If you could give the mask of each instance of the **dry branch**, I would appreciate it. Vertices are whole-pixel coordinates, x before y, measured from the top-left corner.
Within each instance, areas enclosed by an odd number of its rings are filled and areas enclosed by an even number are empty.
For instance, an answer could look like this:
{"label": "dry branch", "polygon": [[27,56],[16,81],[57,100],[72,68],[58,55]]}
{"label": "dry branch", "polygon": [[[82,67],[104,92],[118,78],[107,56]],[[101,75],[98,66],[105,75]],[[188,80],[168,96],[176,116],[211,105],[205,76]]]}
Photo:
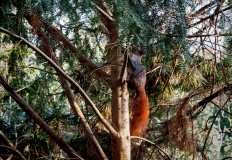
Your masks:
{"label": "dry branch", "polygon": [[223,9],[215,12],[212,14],[206,17],[202,18],[201,17],[201,21],[200,19],[199,21],[189,25],[188,28],[190,28],[199,24],[209,19],[213,18],[219,14],[232,8],[231,6],[228,7]]}
{"label": "dry branch", "polygon": [[161,148],[155,143],[148,140],[144,138],[136,136],[131,136],[131,139],[139,139],[149,143],[153,145],[167,157],[167,160],[172,160],[172,158]]}
{"label": "dry branch", "polygon": [[205,10],[214,5],[217,1],[213,1],[209,3],[204,6],[198,10],[194,13],[189,16],[187,16],[191,19],[196,18],[196,17],[204,12],[205,12]]}

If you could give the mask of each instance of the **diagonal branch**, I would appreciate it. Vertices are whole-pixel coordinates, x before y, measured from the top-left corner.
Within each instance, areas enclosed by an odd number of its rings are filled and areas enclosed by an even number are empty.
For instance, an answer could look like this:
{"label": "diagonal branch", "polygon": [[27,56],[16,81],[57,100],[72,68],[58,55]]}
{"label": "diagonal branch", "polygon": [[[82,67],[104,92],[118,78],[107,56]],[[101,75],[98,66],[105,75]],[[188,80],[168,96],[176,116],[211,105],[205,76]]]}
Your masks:
{"label": "diagonal branch", "polygon": [[141,137],[135,136],[131,136],[131,139],[139,139],[149,143],[152,145],[153,145],[167,157],[164,159],[171,160],[173,159],[160,147],[156,144],[157,143],[151,142],[151,141]]}
{"label": "diagonal branch", "polygon": [[104,11],[99,7],[96,5],[96,8],[105,16],[110,20],[112,21],[116,21]]}
{"label": "diagonal branch", "polygon": [[230,6],[221,10],[219,10],[208,16],[203,18],[202,17],[200,21],[199,19],[199,21],[189,25],[188,28],[192,28],[192,27],[197,25],[209,19],[211,19],[215,17],[217,15],[232,8],[232,6]]}
{"label": "diagonal branch", "polygon": [[79,92],[87,103],[91,106],[93,110],[96,114],[100,120],[106,127],[114,136],[117,136],[117,132],[115,130],[104,118],[98,110],[94,103],[91,100],[81,87],[69,76],[54,62],[44,53],[36,47],[31,43],[29,42],[25,39],[24,38],[14,34],[5,29],[1,27],[0,26],[0,31],[5,33],[19,40],[20,40],[24,43],[30,48],[33,50],[43,58],[54,68],[67,80],[74,86],[78,89]]}
{"label": "diagonal branch", "polygon": [[203,13],[206,9],[214,5],[217,1],[213,1],[209,3],[204,6],[198,10],[194,13],[187,17],[191,18],[189,19],[194,19],[195,18],[199,15]]}
{"label": "diagonal branch", "polygon": [[60,30],[55,27],[44,21],[42,21],[43,24],[45,29],[54,36],[55,39],[62,42],[66,48],[67,47],[71,52],[76,53],[78,53],[78,58],[79,62],[86,66],[87,67],[92,71],[93,71],[109,85],[111,85],[111,82],[110,75],[109,75],[105,72],[98,68],[102,68],[89,61],[87,58],[80,54],[79,53],[78,49],[71,43],[68,39]]}
{"label": "diagonal branch", "polygon": [[203,154],[206,148],[206,143],[209,137],[209,135],[211,131],[216,120],[216,119],[221,112],[221,111],[229,100],[231,98],[227,98],[227,99],[222,106],[219,106],[219,109],[217,113],[214,117],[213,121],[207,133],[206,139],[205,139],[202,151]]}
{"label": "diagonal branch", "polygon": [[27,104],[15,91],[6,81],[2,75],[0,75],[0,82],[3,87],[10,95],[18,104],[22,109],[25,112],[49,135],[59,146],[63,151],[67,153],[67,155],[71,158],[76,158],[82,160],[81,156],[76,153],[68,144],[64,142],[64,140],[53,131],[43,120],[32,108],[28,105]]}
{"label": "diagonal branch", "polygon": [[[65,92],[68,99],[70,105],[74,113],[77,118],[80,117],[81,123],[82,123],[84,127],[84,131],[86,136],[89,141],[94,147],[93,146],[96,156],[100,159],[107,159],[107,158],[99,143],[94,135],[92,131],[79,106],[75,99],[75,97],[73,92],[71,89],[70,84],[60,73],[57,69],[55,69],[59,78],[61,82],[61,85]],[[27,20],[33,27],[35,34],[37,34],[47,55],[49,57],[61,68],[59,62],[56,57],[51,46],[50,45],[49,41],[45,33],[41,30],[40,26],[36,26],[36,24],[40,24],[40,22],[38,16],[32,13],[33,14],[25,14],[25,16]],[[34,17],[36,17],[36,22]]]}
{"label": "diagonal branch", "polygon": [[215,98],[222,95],[223,94],[224,94],[232,89],[232,86],[231,85],[227,85],[229,86],[226,86],[212,94],[206,97],[191,108],[187,113],[187,115],[191,115],[192,119],[193,118],[196,116],[191,114],[202,106],[204,106],[208,103],[210,102]]}

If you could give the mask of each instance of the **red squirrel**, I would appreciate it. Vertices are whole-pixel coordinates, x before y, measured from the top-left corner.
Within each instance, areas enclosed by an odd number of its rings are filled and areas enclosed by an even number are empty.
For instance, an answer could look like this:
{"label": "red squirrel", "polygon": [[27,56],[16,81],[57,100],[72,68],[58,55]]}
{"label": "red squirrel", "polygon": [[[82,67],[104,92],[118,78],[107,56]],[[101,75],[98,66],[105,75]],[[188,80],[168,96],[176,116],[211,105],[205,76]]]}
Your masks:
{"label": "red squirrel", "polygon": [[132,73],[128,82],[128,86],[132,89],[134,89],[136,93],[135,97],[129,99],[131,100],[130,104],[132,115],[130,127],[130,132],[131,136],[140,136],[144,133],[147,128],[149,120],[149,105],[148,100],[145,89],[146,79],[146,74],[144,69],[141,63],[141,60],[143,56],[143,51],[140,49],[136,47],[132,47],[131,52],[129,55],[128,61],[131,68],[132,69]]}

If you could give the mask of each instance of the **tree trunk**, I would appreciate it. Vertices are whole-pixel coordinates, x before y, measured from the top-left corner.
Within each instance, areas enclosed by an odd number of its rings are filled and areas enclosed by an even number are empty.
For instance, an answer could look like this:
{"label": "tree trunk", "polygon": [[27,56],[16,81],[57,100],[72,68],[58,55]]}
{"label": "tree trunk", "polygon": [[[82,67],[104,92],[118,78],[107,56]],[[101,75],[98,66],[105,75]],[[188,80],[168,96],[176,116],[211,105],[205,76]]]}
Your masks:
{"label": "tree trunk", "polygon": [[[121,77],[122,67],[121,63],[116,65],[112,65],[111,71],[112,77],[113,86],[112,87],[112,101],[111,105],[112,109],[112,119],[113,125],[119,133],[119,137],[112,137],[112,146],[111,144],[112,150],[112,159],[115,160],[130,160],[131,155],[130,154],[130,128],[129,123],[130,125],[129,116],[129,105],[128,107],[129,101],[129,96],[127,87],[127,83],[124,83],[120,81]],[[114,54],[115,56],[114,61],[118,61],[124,56],[120,53],[116,53]]]}
{"label": "tree trunk", "polygon": [[119,49],[119,33],[116,26],[115,22],[110,16],[106,16],[107,13],[111,14],[103,2],[99,0],[97,4],[101,10],[99,13],[101,15],[101,19],[108,31],[108,38],[109,54],[112,58],[111,60],[112,64],[111,69],[111,80],[112,98],[111,105],[112,121],[113,125],[118,132],[118,136],[112,136],[111,146],[112,150],[112,160],[130,160],[131,156],[130,145],[130,131],[129,108],[129,97],[126,80],[122,77],[126,77],[125,67],[123,67],[123,63],[124,55]]}

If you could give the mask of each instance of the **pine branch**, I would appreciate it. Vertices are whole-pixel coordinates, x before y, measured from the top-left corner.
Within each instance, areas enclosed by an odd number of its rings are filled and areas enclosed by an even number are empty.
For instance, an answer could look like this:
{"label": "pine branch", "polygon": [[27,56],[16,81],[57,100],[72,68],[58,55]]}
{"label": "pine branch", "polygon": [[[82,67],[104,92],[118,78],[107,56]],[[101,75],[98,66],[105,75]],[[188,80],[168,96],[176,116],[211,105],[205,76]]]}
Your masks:
{"label": "pine branch", "polygon": [[41,22],[43,23],[45,30],[46,30],[53,35],[56,40],[61,41],[64,45],[65,46],[71,51],[78,54],[78,58],[79,62],[86,66],[87,67],[92,71],[93,71],[110,86],[111,86],[111,82],[110,75],[109,75],[105,72],[100,69],[100,68],[85,57],[79,53],[78,49],[71,43],[68,39],[60,30],[55,27],[44,21]]}
{"label": "pine branch", "polygon": [[[59,78],[61,82],[61,85],[65,92],[68,99],[70,105],[73,110],[77,119],[80,118],[81,122],[82,123],[84,127],[84,131],[86,136],[89,141],[94,147],[95,155],[100,159],[107,159],[107,158],[99,143],[93,133],[86,119],[74,97],[75,97],[73,92],[72,92],[70,84],[59,72],[55,67],[55,69]],[[52,48],[46,35],[41,29],[38,25],[37,28],[33,28],[35,30],[35,34],[38,35],[38,36],[41,41],[42,45],[45,50],[45,52],[49,58],[50,57],[61,69],[59,62],[55,56],[55,55]],[[34,27],[35,25],[34,26],[35,21],[32,19],[38,15],[31,14],[29,15],[25,15],[29,23],[30,24]],[[40,22],[38,22],[36,23],[40,24]],[[39,18],[37,18],[38,20],[39,21]]]}
{"label": "pine branch", "polygon": [[17,39],[22,41],[24,43],[30,48],[33,50],[48,62],[52,67],[56,69],[59,73],[60,74],[74,86],[77,88],[79,92],[85,100],[92,108],[93,110],[96,114],[100,120],[106,127],[114,136],[117,136],[117,132],[115,130],[104,118],[98,110],[94,103],[91,100],[80,86],[70,77],[58,66],[44,53],[36,47],[31,43],[29,42],[25,39],[24,38],[14,34],[5,29],[1,27],[0,26],[0,31],[9,35]]}

